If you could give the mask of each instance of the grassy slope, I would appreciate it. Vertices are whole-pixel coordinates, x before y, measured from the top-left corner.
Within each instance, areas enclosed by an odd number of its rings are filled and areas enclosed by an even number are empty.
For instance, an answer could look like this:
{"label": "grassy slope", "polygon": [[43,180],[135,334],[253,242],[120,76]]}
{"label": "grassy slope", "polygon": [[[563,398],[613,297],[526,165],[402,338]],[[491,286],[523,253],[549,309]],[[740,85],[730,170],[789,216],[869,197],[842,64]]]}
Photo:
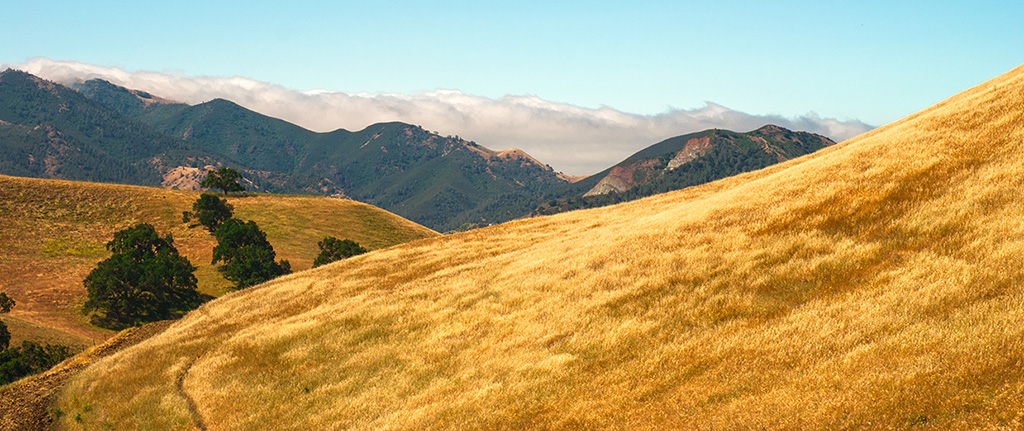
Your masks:
{"label": "grassy slope", "polygon": [[[200,290],[217,297],[231,286],[210,264],[215,239],[200,227],[190,229],[181,223],[181,211],[189,210],[199,193],[194,192],[119,185],[35,179],[0,176],[0,291],[5,291],[18,302],[10,317],[56,329],[85,340],[103,340],[114,333],[89,326],[77,312],[86,294],[81,282],[97,262],[109,256],[104,247],[116,231],[140,222],[150,222],[162,233],[172,233],[178,249],[196,265]],[[230,199],[237,217],[256,221],[267,234],[279,257],[291,261],[294,270],[308,269],[318,251],[315,243],[327,235],[352,239],[373,250],[435,235],[432,231],[371,206],[350,201],[315,197],[260,195]],[[60,334],[39,334],[38,339]]]}
{"label": "grassy slope", "polygon": [[[209,303],[158,336],[95,364],[68,383],[58,402],[69,430],[106,424],[116,429],[191,429],[198,420],[207,429],[450,429],[454,428],[783,429],[1020,429],[1024,402],[1024,271],[1020,263],[1024,236],[1024,66],[904,120],[805,157],[734,178],[621,205],[521,221],[389,249],[281,279]],[[70,418],[81,411],[81,425]]]}

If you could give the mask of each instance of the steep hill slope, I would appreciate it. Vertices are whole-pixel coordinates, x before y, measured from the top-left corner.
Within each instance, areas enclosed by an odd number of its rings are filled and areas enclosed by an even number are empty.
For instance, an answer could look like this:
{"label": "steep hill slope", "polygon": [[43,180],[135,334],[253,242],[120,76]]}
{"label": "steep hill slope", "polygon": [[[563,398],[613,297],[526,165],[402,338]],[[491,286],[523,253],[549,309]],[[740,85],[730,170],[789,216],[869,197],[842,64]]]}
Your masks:
{"label": "steep hill slope", "polygon": [[1018,429],[1024,426],[1024,312],[1024,270],[1020,261],[1024,239],[1024,70],[1023,66],[899,122],[804,157],[733,178],[607,208],[537,218],[397,247],[288,277],[208,303],[160,335],[99,362],[75,377],[65,388],[57,405],[66,428],[165,429],[583,429]]}
{"label": "steep hill slope", "polygon": [[715,129],[674,137],[645,148],[607,170],[548,193],[549,201],[540,205],[533,213],[540,215],[557,213],[575,209],[601,207],[702,184],[742,173],[759,169],[813,152],[836,143],[825,137],[813,133],[791,131],[774,125],[767,125],[756,130],[744,133]]}
{"label": "steep hill slope", "polygon": [[[18,326],[11,328],[17,338],[32,328],[31,323],[57,329],[85,340],[101,340],[113,334],[86,324],[78,313],[85,293],[82,281],[96,263],[109,255],[104,246],[116,231],[141,222],[152,223],[160,233],[172,233],[177,247],[196,267],[200,291],[213,296],[223,295],[230,285],[210,264],[216,240],[202,228],[189,228],[181,222],[181,212],[189,209],[200,193],[194,192],[131,186],[0,176],[0,289],[14,298],[18,304],[7,319],[17,320]],[[256,221],[266,233],[279,258],[290,260],[294,270],[309,269],[318,251],[316,243],[326,235],[352,239],[370,249],[386,248],[400,243],[438,235],[428,229],[371,206],[347,200],[305,196],[259,195],[227,198],[235,208],[235,217]],[[41,336],[54,337],[37,330]]]}
{"label": "steep hill slope", "polygon": [[[457,137],[443,137],[417,126],[397,122],[376,124],[355,132],[340,130],[328,133],[316,133],[287,122],[257,113],[226,100],[219,99],[193,106],[161,102],[155,96],[116,86],[104,81],[90,80],[77,86],[80,92],[111,108],[138,119],[159,131],[180,140],[189,147],[225,157],[198,160],[187,167],[216,162],[242,166],[248,177],[257,178],[264,190],[348,196],[380,207],[437,230],[451,230],[465,223],[497,223],[526,215],[537,203],[544,190],[567,183],[563,176],[518,150],[496,152]],[[178,166],[166,166],[164,170],[173,170]]]}

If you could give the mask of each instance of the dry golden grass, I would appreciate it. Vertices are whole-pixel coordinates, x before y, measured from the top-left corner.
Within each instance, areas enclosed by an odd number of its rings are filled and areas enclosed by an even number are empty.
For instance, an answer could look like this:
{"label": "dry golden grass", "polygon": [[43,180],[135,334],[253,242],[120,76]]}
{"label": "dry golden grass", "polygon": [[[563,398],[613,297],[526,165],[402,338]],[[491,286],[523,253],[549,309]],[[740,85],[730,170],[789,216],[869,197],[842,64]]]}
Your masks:
{"label": "dry golden grass", "polygon": [[58,403],[66,429],[394,429],[1021,429],[1024,425],[1024,199],[1024,66],[890,126],[782,165],[703,186],[611,207],[527,220],[392,248],[284,278],[210,302],[158,336],[95,364],[67,384]]}
{"label": "dry golden grass", "polygon": [[[172,233],[177,248],[198,268],[199,289],[208,295],[219,296],[230,290],[230,285],[210,263],[216,240],[201,227],[189,228],[181,222],[181,212],[189,209],[200,193],[194,192],[119,185],[0,176],[0,289],[18,301],[11,317],[59,330],[76,337],[99,341],[114,334],[89,325],[79,313],[85,294],[82,281],[97,262],[110,256],[104,247],[116,231],[141,222],[152,223],[161,234]],[[327,235],[353,239],[371,250],[438,235],[428,229],[371,206],[346,200],[292,196],[258,195],[227,198],[235,207],[235,216],[258,222],[281,259],[289,259],[296,270],[308,269],[319,250],[315,243]],[[45,341],[46,336],[18,330],[14,338]]]}

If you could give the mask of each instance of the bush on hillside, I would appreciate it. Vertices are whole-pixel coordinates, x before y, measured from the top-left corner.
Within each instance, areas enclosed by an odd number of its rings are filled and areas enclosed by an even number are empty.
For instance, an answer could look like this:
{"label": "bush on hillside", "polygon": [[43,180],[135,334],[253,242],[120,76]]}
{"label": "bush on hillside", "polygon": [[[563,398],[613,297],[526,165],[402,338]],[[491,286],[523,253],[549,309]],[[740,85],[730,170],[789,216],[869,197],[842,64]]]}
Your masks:
{"label": "bush on hillside", "polygon": [[272,249],[250,245],[237,250],[233,259],[224,265],[223,273],[227,279],[236,283],[236,289],[242,289],[265,282],[283,275],[291,273],[290,262],[283,260],[278,262],[274,262],[275,254]]}
{"label": "bush on hillside", "polygon": [[252,221],[244,222],[233,218],[223,222],[214,234],[218,241],[218,245],[213,250],[213,257],[212,264],[224,261],[224,265],[221,269],[227,279],[236,283],[236,289],[242,289],[252,286],[291,272],[290,263],[285,260],[275,262],[276,255],[264,232],[260,230],[257,224]]}
{"label": "bush on hillside", "polygon": [[226,201],[212,194],[203,193],[193,205],[191,212],[187,211],[183,212],[183,222],[188,223],[194,219],[201,225],[205,227],[212,235],[221,224],[232,217],[233,206]]}
{"label": "bush on hillside", "polygon": [[83,312],[100,311],[105,317],[98,320],[101,325],[119,327],[170,318],[172,313],[188,311],[199,305],[200,299],[196,288],[195,267],[184,257],[179,254],[170,235],[161,239],[152,225],[144,223],[115,233],[114,238],[105,246],[114,254],[109,258],[100,262],[84,281],[88,296]]}
{"label": "bush on hillside", "polygon": [[0,321],[0,351],[1,351],[9,346],[11,335],[8,328],[4,322]]}
{"label": "bush on hillside", "polygon": [[28,341],[23,341],[21,347],[13,347],[4,349],[0,354],[0,385],[13,382],[25,376],[45,371],[71,356],[70,350],[67,346],[46,344],[42,345]]}
{"label": "bush on hillside", "polygon": [[218,189],[222,190],[224,193],[245,191],[245,187],[238,182],[244,177],[236,170],[231,168],[223,167],[215,171],[210,169],[200,185],[205,188]]}
{"label": "bush on hillside", "polygon": [[14,300],[7,296],[5,292],[0,292],[0,313],[8,313],[16,304]]}
{"label": "bush on hillside", "polygon": [[320,254],[315,259],[313,263],[314,268],[325,264],[361,254],[366,253],[367,250],[354,241],[348,239],[342,240],[332,236],[326,237],[317,244],[320,250]]}
{"label": "bush on hillside", "polygon": [[[6,324],[2,321],[0,321],[0,351],[8,347],[11,336]],[[5,292],[0,292],[0,313],[8,313],[15,304],[14,300],[7,296]]]}

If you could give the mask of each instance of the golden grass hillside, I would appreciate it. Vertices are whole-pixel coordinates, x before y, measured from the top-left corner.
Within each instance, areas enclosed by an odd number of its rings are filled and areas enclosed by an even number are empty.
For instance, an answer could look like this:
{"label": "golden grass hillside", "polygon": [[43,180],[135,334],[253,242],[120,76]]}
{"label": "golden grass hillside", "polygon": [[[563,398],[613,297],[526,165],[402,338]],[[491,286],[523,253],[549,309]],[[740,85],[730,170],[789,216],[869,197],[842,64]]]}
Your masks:
{"label": "golden grass hillside", "polygon": [[890,126],[782,165],[702,186],[612,207],[526,220],[396,247],[287,277],[210,302],[156,337],[95,364],[68,382],[57,403],[65,429],[162,429],[251,430],[274,429],[696,429],[1021,429],[1024,412],[1024,114],[1024,66]]}
{"label": "golden grass hillside", "polygon": [[[65,344],[87,345],[111,336],[113,332],[94,327],[85,322],[79,311],[86,296],[82,281],[99,261],[108,257],[105,245],[116,231],[141,222],[152,223],[161,234],[172,233],[177,248],[196,266],[200,291],[215,296],[223,295],[231,286],[210,263],[216,240],[203,227],[189,228],[181,222],[181,211],[189,210],[200,193],[133,186],[0,176],[0,291],[6,292],[18,303],[6,320],[16,340],[25,339],[45,341],[65,335]],[[378,249],[413,240],[438,235],[428,229],[374,207],[352,201],[313,197],[257,195],[226,198],[235,208],[235,217],[256,221],[266,233],[279,258],[288,259],[295,270],[308,269],[319,250],[315,244],[326,235],[352,239],[370,249]],[[22,326],[36,331],[21,331]]]}

